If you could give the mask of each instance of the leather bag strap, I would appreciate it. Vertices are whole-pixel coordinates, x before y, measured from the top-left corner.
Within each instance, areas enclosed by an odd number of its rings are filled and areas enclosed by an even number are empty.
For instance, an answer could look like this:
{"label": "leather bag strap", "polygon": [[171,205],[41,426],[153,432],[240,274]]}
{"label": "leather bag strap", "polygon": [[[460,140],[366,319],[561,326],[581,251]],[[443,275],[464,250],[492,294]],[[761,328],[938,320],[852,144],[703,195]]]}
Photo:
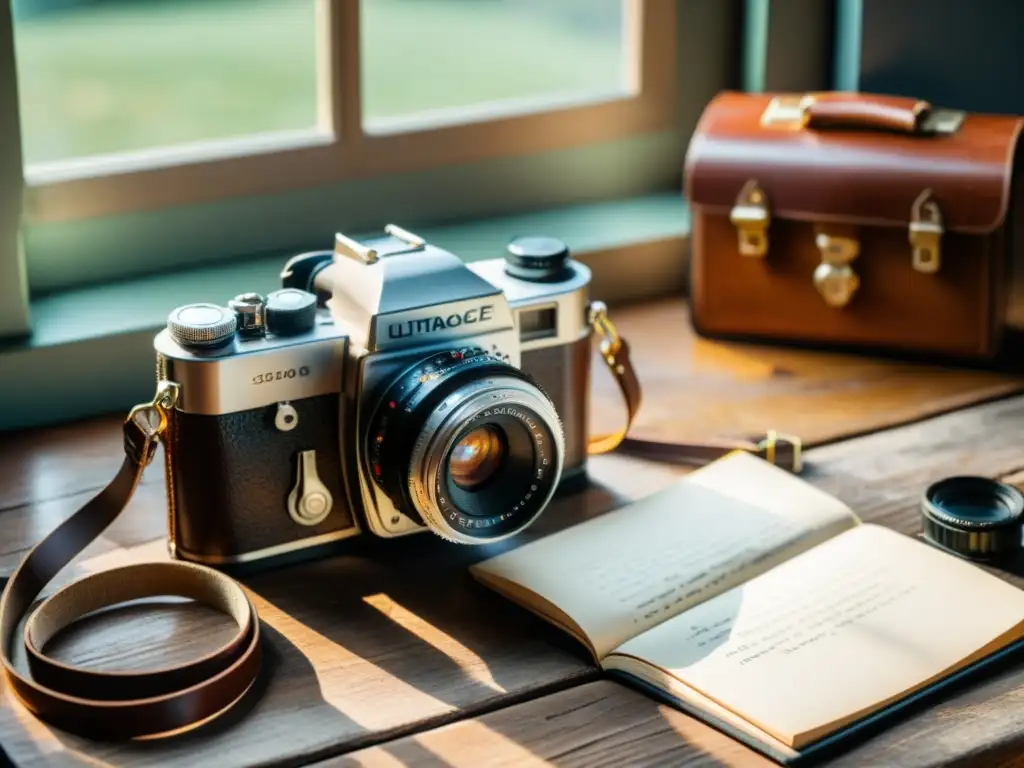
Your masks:
{"label": "leather bag strap", "polygon": [[[183,562],[157,562],[124,566],[86,576],[53,593],[32,612],[30,608],[47,584],[114,520],[127,505],[155,453],[177,393],[176,385],[163,383],[153,403],[134,408],[124,424],[125,459],[111,483],[31,550],[8,581],[0,599],[0,661],[11,689],[33,714],[61,729],[95,739],[122,739],[170,733],[199,723],[227,709],[245,693],[257,677],[261,664],[259,624],[255,608],[240,584],[211,568]],[[167,595],[183,596],[208,605],[231,616],[238,628],[233,637],[215,652],[181,665],[142,672],[99,672],[58,662],[45,655],[45,644],[63,628],[93,611],[134,599]],[[11,657],[17,627],[26,615],[24,643],[30,676],[16,669]]]}
{"label": "leather bag strap", "polygon": [[599,350],[606,365],[618,385],[627,409],[627,417],[623,429],[610,434],[591,436],[588,441],[588,453],[594,456],[614,449],[656,460],[687,464],[704,464],[738,450],[747,451],[795,473],[802,471],[802,444],[798,437],[768,430],[765,434],[748,439],[693,442],[667,442],[629,437],[628,433],[639,411],[642,400],[642,392],[626,340],[621,337],[609,317],[606,305],[595,300],[590,306],[590,323],[599,340]]}

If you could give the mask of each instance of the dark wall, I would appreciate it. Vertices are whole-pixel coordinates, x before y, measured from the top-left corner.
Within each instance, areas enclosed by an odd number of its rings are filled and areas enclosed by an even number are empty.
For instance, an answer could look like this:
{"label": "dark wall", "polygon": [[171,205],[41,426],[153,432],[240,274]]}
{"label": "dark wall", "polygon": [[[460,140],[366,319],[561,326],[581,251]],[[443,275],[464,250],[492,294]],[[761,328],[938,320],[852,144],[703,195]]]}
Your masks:
{"label": "dark wall", "polygon": [[859,80],[860,91],[905,95],[922,98],[937,106],[955,107],[972,111],[1024,114],[1024,0],[861,0],[862,10]]}

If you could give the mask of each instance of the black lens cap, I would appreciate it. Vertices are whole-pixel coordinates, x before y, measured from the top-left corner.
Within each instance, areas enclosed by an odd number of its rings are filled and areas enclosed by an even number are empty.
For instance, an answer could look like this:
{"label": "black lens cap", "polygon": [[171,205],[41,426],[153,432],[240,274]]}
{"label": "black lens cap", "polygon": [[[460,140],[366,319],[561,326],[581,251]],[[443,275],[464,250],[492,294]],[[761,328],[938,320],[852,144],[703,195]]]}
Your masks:
{"label": "black lens cap", "polygon": [[977,560],[997,560],[1013,556],[1020,550],[1024,520],[1024,494],[1012,486],[984,477],[959,476],[942,479],[927,488],[921,502],[925,540],[962,557]]}
{"label": "black lens cap", "polygon": [[508,244],[506,255],[506,273],[519,279],[537,282],[550,282],[559,281],[566,278],[569,250],[565,243],[553,237],[535,236],[517,237]]}

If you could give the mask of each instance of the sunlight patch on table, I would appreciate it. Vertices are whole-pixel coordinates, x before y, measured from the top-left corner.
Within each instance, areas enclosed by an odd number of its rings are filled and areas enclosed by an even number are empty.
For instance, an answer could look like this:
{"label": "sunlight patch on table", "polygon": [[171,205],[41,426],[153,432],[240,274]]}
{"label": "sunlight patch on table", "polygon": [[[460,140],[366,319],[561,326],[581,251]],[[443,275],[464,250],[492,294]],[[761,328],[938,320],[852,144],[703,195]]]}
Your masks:
{"label": "sunlight patch on table", "polygon": [[726,768],[747,768],[754,763],[767,766],[774,764],[754,753],[738,742],[692,717],[666,705],[659,705],[658,709],[668,726],[695,750],[707,755],[714,755],[716,764]]}
{"label": "sunlight patch on table", "polygon": [[284,636],[299,652],[313,669],[323,700],[358,725],[370,731],[378,731],[394,727],[396,723],[412,722],[426,717],[453,711],[453,706],[420,690],[304,624],[252,591],[246,589],[262,621]]}
{"label": "sunlight patch on table", "polygon": [[551,766],[552,764],[532,752],[526,747],[477,720],[469,720],[443,727],[414,737],[415,742],[452,768],[479,768],[484,765],[533,766]]}
{"label": "sunlight patch on table", "polygon": [[409,768],[409,764],[405,762],[386,751],[382,748],[376,748],[363,753],[350,756],[349,758],[352,763],[367,768]]}
{"label": "sunlight patch on table", "polygon": [[152,562],[167,562],[171,561],[166,539],[162,538],[130,547],[121,547],[83,560],[76,565],[83,571],[91,574],[129,565]]}
{"label": "sunlight patch on table", "polygon": [[499,693],[507,691],[495,681],[485,660],[453,637],[397,603],[384,593],[363,597],[364,602],[378,610],[386,617],[448,657],[474,681]]}

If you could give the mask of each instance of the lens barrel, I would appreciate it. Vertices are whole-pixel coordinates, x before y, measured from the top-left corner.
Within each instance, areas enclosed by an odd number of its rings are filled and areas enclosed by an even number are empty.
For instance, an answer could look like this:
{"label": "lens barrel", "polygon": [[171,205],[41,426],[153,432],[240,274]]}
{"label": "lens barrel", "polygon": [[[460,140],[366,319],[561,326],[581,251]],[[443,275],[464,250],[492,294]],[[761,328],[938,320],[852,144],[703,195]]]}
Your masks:
{"label": "lens barrel", "polygon": [[549,398],[526,373],[476,347],[437,352],[408,369],[395,380],[376,407],[365,438],[368,472],[397,508],[451,542],[474,544],[496,541],[522,531],[543,511],[559,483],[564,456],[564,441],[558,415]]}

